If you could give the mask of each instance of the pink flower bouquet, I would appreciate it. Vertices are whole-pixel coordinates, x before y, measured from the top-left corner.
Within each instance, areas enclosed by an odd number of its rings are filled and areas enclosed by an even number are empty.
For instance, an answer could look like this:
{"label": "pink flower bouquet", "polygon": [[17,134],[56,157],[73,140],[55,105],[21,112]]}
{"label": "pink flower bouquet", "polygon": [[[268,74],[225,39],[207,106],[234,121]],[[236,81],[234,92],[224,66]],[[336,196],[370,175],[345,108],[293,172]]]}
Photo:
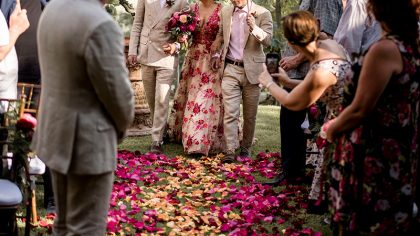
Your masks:
{"label": "pink flower bouquet", "polygon": [[167,29],[171,34],[181,45],[181,48],[185,49],[188,45],[188,40],[193,32],[195,31],[198,25],[200,20],[193,11],[189,8],[188,8],[179,12],[175,12],[172,16],[167,25]]}
{"label": "pink flower bouquet", "polygon": [[16,126],[17,129],[24,130],[31,130],[35,128],[37,124],[37,122],[36,118],[32,116],[32,115],[28,113],[24,113],[21,118],[17,121]]}

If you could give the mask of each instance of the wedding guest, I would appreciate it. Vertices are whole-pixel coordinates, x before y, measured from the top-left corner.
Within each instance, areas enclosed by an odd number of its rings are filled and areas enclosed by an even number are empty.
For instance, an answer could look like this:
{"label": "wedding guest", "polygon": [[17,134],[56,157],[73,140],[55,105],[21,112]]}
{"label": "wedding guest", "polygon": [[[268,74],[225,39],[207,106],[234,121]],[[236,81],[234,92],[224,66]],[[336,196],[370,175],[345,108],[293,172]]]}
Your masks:
{"label": "wedding guest", "polygon": [[[279,68],[280,73],[271,75],[266,70],[259,78],[260,83],[275,97],[280,104],[290,110],[294,111],[298,111],[308,107],[319,100],[326,104],[327,112],[324,120],[325,122],[335,117],[338,113],[341,106],[344,77],[350,66],[349,59],[344,49],[335,41],[331,39],[321,40],[318,39],[320,33],[316,18],[309,11],[298,11],[285,16],[283,22],[283,28],[284,34],[290,46],[298,52],[303,54],[309,61],[311,65],[309,71],[303,80],[291,79],[283,69]],[[322,186],[318,184],[318,180],[314,180],[315,185],[312,191],[315,199],[319,197]],[[279,86],[273,81],[272,76],[277,78],[280,83],[285,87],[293,86],[295,88],[290,92]],[[320,149],[320,166],[322,163],[324,149]]]}
{"label": "wedding guest", "polygon": [[[295,179],[305,176],[305,165],[307,140],[304,131],[301,126],[305,119],[307,112],[307,108],[299,111],[292,111],[281,105],[280,112],[280,133],[281,147],[280,151],[281,155],[282,171],[276,178],[267,181],[265,184],[270,185],[276,185],[287,179],[288,180]],[[286,46],[279,64],[286,72],[291,79],[302,80],[306,75],[309,69],[309,61],[305,58],[303,54],[297,52],[288,44]],[[316,5],[316,0],[302,0],[298,10],[306,10],[313,13]],[[284,88],[290,92],[293,88],[292,86]]]}
{"label": "wedding guest", "polygon": [[105,235],[110,196],[112,188],[116,164],[117,144],[124,136],[125,131],[134,119],[134,99],[123,52],[123,32],[104,8],[105,0],[55,0],[50,2],[44,10],[38,26],[38,50],[42,81],[42,90],[37,128],[34,135],[32,148],[50,169],[56,206],[56,215],[53,231],[54,235]]}
{"label": "wedding guest", "polygon": [[[14,46],[19,36],[28,29],[29,25],[30,25],[27,17],[27,13],[25,9],[21,9],[20,1],[16,0],[16,5],[14,9],[10,15],[9,24],[9,28],[4,16],[2,12],[0,11],[0,83],[0,98],[7,99],[16,99],[17,97],[18,64],[17,54]],[[6,109],[7,104],[3,102],[0,105],[0,114],[7,110]]]}
{"label": "wedding guest", "polygon": [[419,122],[420,67],[419,38],[416,10],[411,0],[368,0],[368,10],[380,24],[385,34],[380,40],[372,45],[364,56],[356,62],[348,79],[345,90],[344,109],[326,131],[328,140],[334,141],[335,150],[329,158],[328,178],[330,182],[329,196],[331,202],[332,228],[334,233],[344,235],[356,234],[377,235],[412,235],[413,205],[416,190],[415,181],[417,173],[416,163],[419,158],[419,142],[418,138]]}
{"label": "wedding guest", "polygon": [[316,2],[314,13],[315,17],[319,20],[320,33],[320,38],[332,38],[335,33],[344,9],[348,0],[315,0]]}
{"label": "wedding guest", "polygon": [[382,35],[382,30],[379,23],[371,16],[369,15],[366,7],[367,3],[367,0],[347,0],[347,3],[341,18],[334,35],[334,39],[344,47],[347,51],[349,55],[353,56],[358,55],[365,52],[369,48],[371,44],[379,40]]}
{"label": "wedding guest", "polygon": [[199,154],[208,155],[210,152],[215,154],[224,151],[225,145],[223,137],[223,105],[221,83],[221,75],[220,70],[212,71],[210,64],[211,57],[210,50],[211,44],[215,39],[219,29],[220,16],[219,15],[223,5],[212,0],[202,0],[191,5],[191,9],[200,19],[199,28],[192,33],[192,42],[187,52],[184,64],[181,71],[181,76],[169,121],[169,127],[168,131],[171,137],[177,141],[182,141],[185,153],[190,154]]}
{"label": "wedding guest", "polygon": [[241,98],[243,102],[243,116],[244,120],[243,131],[243,139],[240,145],[240,156],[250,156],[251,147],[254,137],[256,117],[259,100],[260,90],[258,83],[258,76],[262,73],[265,60],[265,55],[262,47],[271,45],[273,24],[271,14],[268,10],[252,1],[244,0],[231,0],[232,5],[223,8],[221,12],[220,28],[215,41],[212,46],[212,68],[217,71],[221,66],[223,60],[225,64],[223,71],[222,86],[223,103],[225,111],[224,116],[224,136],[226,143],[226,154],[221,161],[227,163],[235,161],[235,151],[239,145],[238,131],[239,129],[238,121],[240,114],[240,110]]}
{"label": "wedding guest", "polygon": [[[298,110],[291,110],[281,104],[280,115],[281,148],[282,172],[275,178],[264,183],[275,186],[285,180],[294,181],[298,179],[302,179],[305,175],[305,165],[307,161],[319,167],[321,156],[319,155],[310,154],[308,160],[306,155],[307,147],[307,140],[304,129],[301,128],[307,113],[307,109]],[[331,38],[335,31],[342,13],[342,8],[345,2],[340,0],[303,0],[300,6],[300,10],[307,10],[313,13],[315,17],[319,21],[320,29],[319,39],[324,39]],[[303,53],[296,52],[288,43],[280,63],[280,67],[286,71],[289,77],[297,83],[283,85],[289,93],[299,84],[298,82],[304,79],[309,69],[309,62]],[[317,195],[310,194],[310,199],[316,201]],[[325,106],[321,101],[318,106],[323,111]],[[323,112],[319,120],[322,120],[325,115]],[[319,152],[316,146],[314,152]],[[319,171],[314,174],[319,177]],[[317,126],[312,123],[311,126]]]}
{"label": "wedding guest", "polygon": [[141,64],[142,77],[147,99],[151,114],[153,124],[151,132],[152,140],[150,152],[157,153],[162,153],[163,138],[168,119],[170,90],[175,78],[174,71],[178,64],[177,54],[180,48],[180,44],[171,39],[171,33],[167,31],[166,27],[171,16],[174,12],[178,12],[185,8],[188,4],[188,0],[159,0],[154,1],[138,0],[130,38],[128,57],[128,63],[133,65],[139,63]]}

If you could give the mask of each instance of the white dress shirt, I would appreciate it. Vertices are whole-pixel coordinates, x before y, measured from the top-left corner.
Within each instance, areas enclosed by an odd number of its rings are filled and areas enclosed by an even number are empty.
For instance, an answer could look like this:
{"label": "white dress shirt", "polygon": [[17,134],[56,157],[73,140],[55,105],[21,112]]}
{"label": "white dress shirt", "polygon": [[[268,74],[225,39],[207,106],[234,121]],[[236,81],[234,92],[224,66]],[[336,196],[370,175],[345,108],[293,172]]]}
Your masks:
{"label": "white dress shirt", "polygon": [[[17,85],[18,67],[18,63],[17,56],[14,46],[2,61],[0,61],[0,98],[11,99],[17,99]],[[5,46],[9,44],[9,30],[4,16],[0,10],[0,46]]]}

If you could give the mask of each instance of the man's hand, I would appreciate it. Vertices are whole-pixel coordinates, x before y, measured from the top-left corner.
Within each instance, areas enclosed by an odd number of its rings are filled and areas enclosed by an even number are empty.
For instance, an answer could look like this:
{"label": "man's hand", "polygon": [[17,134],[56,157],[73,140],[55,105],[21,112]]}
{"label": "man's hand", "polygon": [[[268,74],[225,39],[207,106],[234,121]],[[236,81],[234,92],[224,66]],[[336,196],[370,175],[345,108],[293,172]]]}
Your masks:
{"label": "man's hand", "polygon": [[288,71],[297,68],[297,66],[300,64],[297,61],[295,56],[291,56],[287,57],[283,57],[280,61],[280,68],[285,69],[283,70]]}
{"label": "man's hand", "polygon": [[134,65],[138,63],[137,60],[137,55],[128,55],[127,61],[128,65]]}
{"label": "man's hand", "polygon": [[220,61],[220,56],[217,56],[213,55],[210,61],[211,69],[214,71],[216,71],[220,69],[221,59]]}
{"label": "man's hand", "polygon": [[162,48],[165,54],[170,55],[171,55],[175,54],[176,50],[176,45],[173,43],[167,43],[163,45]]}
{"label": "man's hand", "polygon": [[29,28],[30,24],[27,16],[27,12],[26,9],[21,9],[20,0],[16,0],[16,5],[14,10],[10,16],[10,27],[9,31],[12,33],[16,33],[18,35],[22,34],[24,32]]}
{"label": "man's hand", "polygon": [[252,14],[248,14],[247,17],[246,21],[250,31],[254,31],[252,30],[256,27],[255,18]]}

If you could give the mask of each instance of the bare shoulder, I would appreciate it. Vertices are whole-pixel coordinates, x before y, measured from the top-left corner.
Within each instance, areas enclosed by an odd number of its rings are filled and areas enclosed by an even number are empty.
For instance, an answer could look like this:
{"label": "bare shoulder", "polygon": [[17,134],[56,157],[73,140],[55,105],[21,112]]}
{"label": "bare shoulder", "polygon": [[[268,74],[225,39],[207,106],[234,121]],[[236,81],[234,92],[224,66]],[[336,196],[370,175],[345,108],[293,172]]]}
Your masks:
{"label": "bare shoulder", "polygon": [[396,43],[390,39],[382,39],[372,45],[366,55],[366,60],[369,60],[377,63],[381,63],[383,67],[384,66],[391,66],[395,69],[397,70],[402,69],[402,60],[401,53]]}
{"label": "bare shoulder", "polygon": [[333,58],[337,57],[342,59],[345,60],[347,59],[347,53],[345,50],[339,43],[332,39],[325,39],[323,40],[319,40],[318,47],[323,50],[322,51],[325,58]]}
{"label": "bare shoulder", "polygon": [[386,68],[392,70],[393,72],[398,74],[402,71],[403,67],[402,57],[399,49],[397,44],[393,41],[389,39],[382,39],[372,45],[366,55],[365,60],[369,61],[372,65],[377,64],[378,68],[382,68],[382,69]]}
{"label": "bare shoulder", "polygon": [[372,45],[367,54],[379,56],[383,57],[384,56],[387,58],[395,58],[395,56],[400,54],[400,52],[396,43],[393,41],[389,39],[384,39],[377,42]]}

